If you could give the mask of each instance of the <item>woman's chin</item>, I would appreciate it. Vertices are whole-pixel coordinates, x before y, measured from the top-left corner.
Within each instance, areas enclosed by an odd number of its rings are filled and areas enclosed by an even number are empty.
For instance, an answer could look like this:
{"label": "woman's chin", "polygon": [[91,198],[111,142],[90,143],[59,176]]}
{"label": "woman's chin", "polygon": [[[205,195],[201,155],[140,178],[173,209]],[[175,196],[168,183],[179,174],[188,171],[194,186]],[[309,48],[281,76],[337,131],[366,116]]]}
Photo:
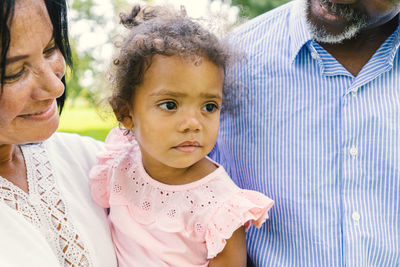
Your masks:
{"label": "woman's chin", "polygon": [[58,117],[52,121],[47,123],[47,125],[37,126],[33,131],[33,127],[32,130],[31,128],[30,135],[28,131],[26,138],[26,139],[30,141],[23,143],[35,143],[42,142],[46,140],[52,136],[57,130],[59,125],[59,121]]}

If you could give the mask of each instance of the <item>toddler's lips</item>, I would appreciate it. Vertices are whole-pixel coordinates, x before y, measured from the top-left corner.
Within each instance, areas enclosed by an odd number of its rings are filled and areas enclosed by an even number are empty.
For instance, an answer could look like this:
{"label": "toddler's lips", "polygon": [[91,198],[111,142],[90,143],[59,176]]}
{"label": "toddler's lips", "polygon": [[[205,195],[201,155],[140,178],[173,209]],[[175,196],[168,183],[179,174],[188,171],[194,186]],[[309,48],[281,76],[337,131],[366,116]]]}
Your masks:
{"label": "toddler's lips", "polygon": [[187,153],[191,153],[195,151],[201,147],[200,143],[196,141],[186,141],[178,145],[173,147],[175,149],[179,151]]}

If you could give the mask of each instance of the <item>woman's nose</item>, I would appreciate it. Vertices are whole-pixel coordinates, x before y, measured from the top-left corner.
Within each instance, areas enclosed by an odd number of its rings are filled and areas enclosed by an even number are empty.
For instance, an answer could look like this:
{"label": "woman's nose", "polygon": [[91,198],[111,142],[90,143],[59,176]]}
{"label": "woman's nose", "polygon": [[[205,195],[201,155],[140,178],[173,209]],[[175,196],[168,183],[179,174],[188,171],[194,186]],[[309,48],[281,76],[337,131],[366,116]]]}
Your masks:
{"label": "woman's nose", "polygon": [[181,122],[179,125],[179,131],[184,133],[191,132],[198,132],[202,130],[201,122],[200,121],[199,114],[196,114],[198,113],[194,111],[190,111],[188,112],[181,112],[183,113],[183,117]]}
{"label": "woman's nose", "polygon": [[35,78],[36,82],[35,90],[33,90],[33,99],[43,100],[56,98],[60,97],[63,93],[65,89],[64,85],[61,80],[64,75],[66,70],[66,66],[65,61],[60,51],[57,51],[53,57],[49,59],[43,59],[43,60],[38,68],[34,73]]}

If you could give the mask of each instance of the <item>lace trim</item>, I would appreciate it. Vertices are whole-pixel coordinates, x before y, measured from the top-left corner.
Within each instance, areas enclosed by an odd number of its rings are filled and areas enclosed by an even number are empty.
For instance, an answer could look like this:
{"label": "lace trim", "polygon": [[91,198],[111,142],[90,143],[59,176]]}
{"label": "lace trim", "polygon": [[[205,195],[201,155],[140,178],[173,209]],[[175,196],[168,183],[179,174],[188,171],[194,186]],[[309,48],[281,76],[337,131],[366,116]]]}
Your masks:
{"label": "lace trim", "polygon": [[50,245],[57,256],[60,263],[64,266],[77,266],[92,267],[93,263],[89,256],[88,250],[85,246],[76,230],[71,222],[65,202],[62,200],[60,192],[57,188],[51,165],[48,159],[45,149],[40,145],[35,145],[20,146],[26,163],[29,194],[28,194],[4,178],[0,176],[0,201],[6,204],[23,216],[27,220],[38,228]]}

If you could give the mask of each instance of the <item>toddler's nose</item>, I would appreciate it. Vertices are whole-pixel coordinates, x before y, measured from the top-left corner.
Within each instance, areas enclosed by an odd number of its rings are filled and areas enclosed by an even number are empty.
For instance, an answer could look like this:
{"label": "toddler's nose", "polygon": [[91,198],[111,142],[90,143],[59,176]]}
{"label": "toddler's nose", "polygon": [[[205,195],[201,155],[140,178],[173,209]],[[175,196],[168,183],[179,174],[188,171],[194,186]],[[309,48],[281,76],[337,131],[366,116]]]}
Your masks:
{"label": "toddler's nose", "polygon": [[199,117],[198,119],[198,114],[195,112],[186,112],[188,113],[184,114],[182,121],[179,126],[179,131],[184,132],[197,132],[201,130],[201,125]]}

